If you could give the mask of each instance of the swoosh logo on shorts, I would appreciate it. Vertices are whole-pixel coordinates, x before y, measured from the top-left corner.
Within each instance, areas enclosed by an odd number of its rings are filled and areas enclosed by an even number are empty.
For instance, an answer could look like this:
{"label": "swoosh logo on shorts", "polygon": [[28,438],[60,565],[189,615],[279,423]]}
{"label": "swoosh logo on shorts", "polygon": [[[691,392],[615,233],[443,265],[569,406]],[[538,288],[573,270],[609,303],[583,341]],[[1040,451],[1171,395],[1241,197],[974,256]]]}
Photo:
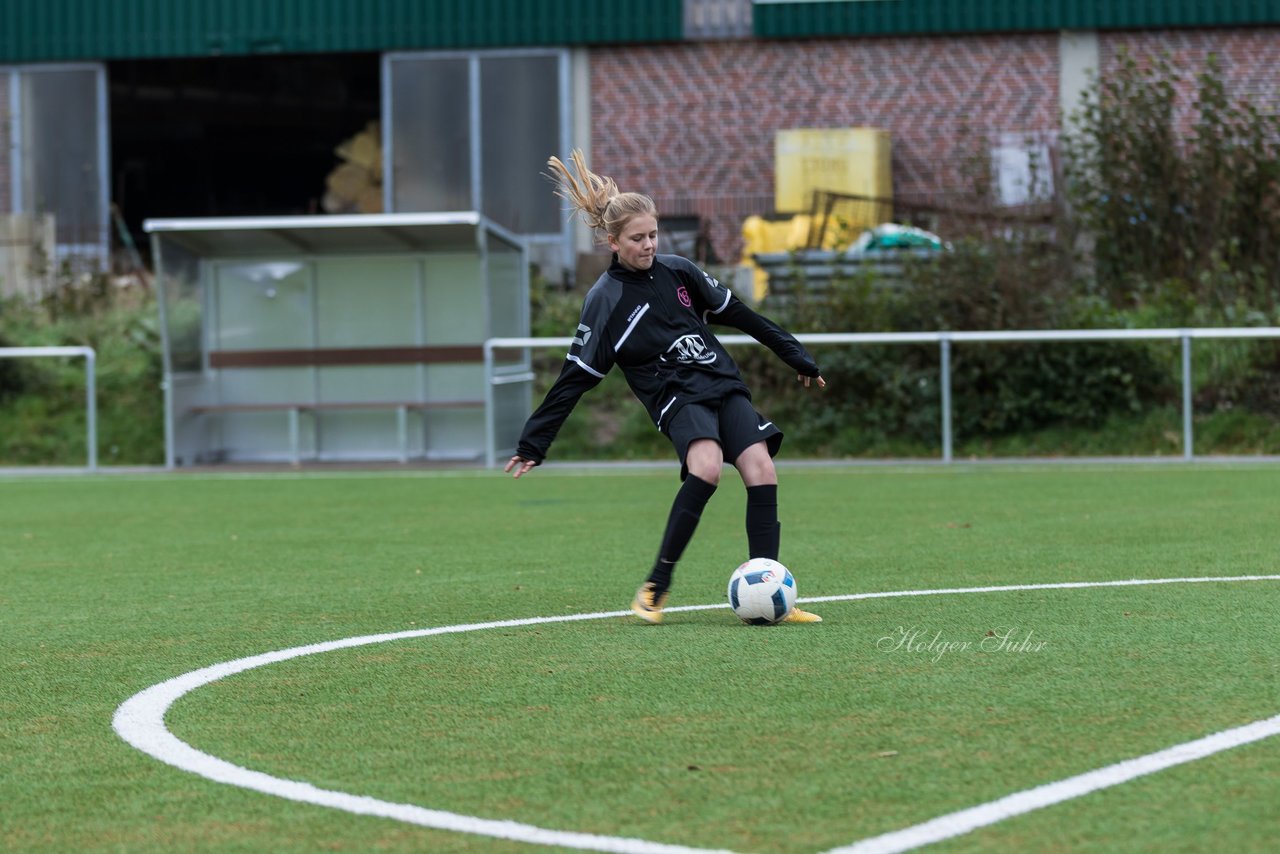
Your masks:
{"label": "swoosh logo on shorts", "polygon": [[758,431],[763,431],[774,423],[771,421],[757,427]]}

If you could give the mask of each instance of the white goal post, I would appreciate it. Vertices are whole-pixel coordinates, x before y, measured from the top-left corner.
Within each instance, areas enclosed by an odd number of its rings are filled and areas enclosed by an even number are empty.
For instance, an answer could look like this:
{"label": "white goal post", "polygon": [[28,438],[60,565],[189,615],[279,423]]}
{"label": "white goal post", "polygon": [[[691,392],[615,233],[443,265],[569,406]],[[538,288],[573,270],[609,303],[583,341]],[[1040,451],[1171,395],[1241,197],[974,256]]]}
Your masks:
{"label": "white goal post", "polygon": [[87,434],[86,438],[87,452],[87,471],[97,471],[96,353],[93,348],[85,346],[50,346],[46,347],[0,347],[0,358],[80,357],[85,357],[86,409]]}
{"label": "white goal post", "polygon": [[[937,343],[940,349],[941,426],[942,462],[953,463],[951,385],[951,348],[953,343],[1171,340],[1181,341],[1183,460],[1194,460],[1194,440],[1192,422],[1192,399],[1191,342],[1195,339],[1247,339],[1280,338],[1280,327],[1250,327],[1246,328],[1186,328],[984,331],[942,331],[895,333],[808,333],[794,336],[802,343],[819,345],[867,345]],[[532,383],[534,377],[525,358],[521,367],[503,370],[495,369],[495,351],[568,348],[572,339],[565,337],[551,338],[492,338],[484,343],[486,395],[486,465],[496,466],[498,454],[495,417],[494,391],[496,387],[516,383]],[[726,345],[758,343],[747,335],[716,336]]]}

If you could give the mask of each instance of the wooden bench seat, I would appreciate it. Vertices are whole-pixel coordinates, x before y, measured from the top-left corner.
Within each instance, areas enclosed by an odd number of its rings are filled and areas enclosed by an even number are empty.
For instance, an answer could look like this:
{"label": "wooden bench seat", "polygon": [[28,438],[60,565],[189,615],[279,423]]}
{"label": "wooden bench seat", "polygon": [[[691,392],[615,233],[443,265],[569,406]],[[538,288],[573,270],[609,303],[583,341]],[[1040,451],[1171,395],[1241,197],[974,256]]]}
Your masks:
{"label": "wooden bench seat", "polygon": [[186,410],[192,417],[209,416],[231,413],[287,412],[290,447],[290,460],[295,465],[300,464],[300,414],[305,412],[314,415],[320,412],[370,410],[395,411],[397,418],[397,429],[399,445],[399,462],[408,462],[408,412],[413,411],[423,412],[438,410],[483,408],[485,402],[470,400],[449,400],[445,401],[380,401],[239,403],[195,405]]}

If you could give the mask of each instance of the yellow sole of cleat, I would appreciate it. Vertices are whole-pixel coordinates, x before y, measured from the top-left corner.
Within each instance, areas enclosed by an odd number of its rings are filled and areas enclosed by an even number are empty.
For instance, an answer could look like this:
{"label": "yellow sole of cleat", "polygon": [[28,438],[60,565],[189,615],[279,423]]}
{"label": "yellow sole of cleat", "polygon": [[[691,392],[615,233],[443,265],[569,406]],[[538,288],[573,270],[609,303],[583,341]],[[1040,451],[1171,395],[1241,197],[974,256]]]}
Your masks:
{"label": "yellow sole of cleat", "polygon": [[631,609],[637,617],[651,624],[657,624],[662,622],[663,616],[661,610],[650,610],[645,608],[637,602],[632,602]]}
{"label": "yellow sole of cleat", "polygon": [[667,597],[665,592],[656,595],[652,594],[653,586],[647,581],[637,593],[631,604],[632,611],[643,620],[652,624],[661,623],[663,618],[662,609]]}
{"label": "yellow sole of cleat", "polygon": [[798,608],[794,608],[785,618],[779,622],[786,623],[817,623],[822,622],[822,617],[816,614]]}

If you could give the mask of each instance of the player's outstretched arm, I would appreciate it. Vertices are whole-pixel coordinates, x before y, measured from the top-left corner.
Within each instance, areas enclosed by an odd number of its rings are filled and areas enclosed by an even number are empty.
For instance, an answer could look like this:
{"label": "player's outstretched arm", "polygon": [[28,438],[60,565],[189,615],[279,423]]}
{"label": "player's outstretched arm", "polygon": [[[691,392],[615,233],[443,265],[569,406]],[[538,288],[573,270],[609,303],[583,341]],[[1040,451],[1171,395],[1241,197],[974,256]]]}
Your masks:
{"label": "player's outstretched arm", "polygon": [[518,478],[532,470],[539,462],[516,455],[512,456],[504,468],[504,472],[511,473],[514,478]]}
{"label": "player's outstretched arm", "polygon": [[816,382],[817,387],[820,389],[825,388],[826,382],[822,376],[811,377],[803,374],[797,374],[797,378],[806,388],[810,387],[812,382]]}

